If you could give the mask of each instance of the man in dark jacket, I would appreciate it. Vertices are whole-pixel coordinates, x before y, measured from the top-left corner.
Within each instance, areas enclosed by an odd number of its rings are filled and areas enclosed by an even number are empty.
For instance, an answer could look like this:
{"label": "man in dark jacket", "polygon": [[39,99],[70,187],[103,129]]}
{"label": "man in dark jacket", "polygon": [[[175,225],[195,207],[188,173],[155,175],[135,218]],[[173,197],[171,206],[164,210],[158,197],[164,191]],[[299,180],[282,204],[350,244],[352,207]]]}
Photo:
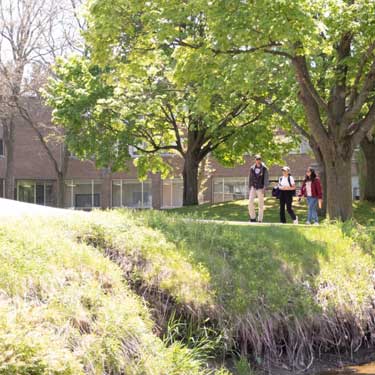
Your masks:
{"label": "man in dark jacket", "polygon": [[268,169],[262,161],[260,155],[256,155],[255,160],[255,164],[251,166],[249,176],[249,207],[248,205],[250,221],[252,222],[256,222],[256,215],[254,201],[257,196],[258,199],[258,223],[263,221],[264,204],[264,200],[265,190],[269,184],[269,176]]}

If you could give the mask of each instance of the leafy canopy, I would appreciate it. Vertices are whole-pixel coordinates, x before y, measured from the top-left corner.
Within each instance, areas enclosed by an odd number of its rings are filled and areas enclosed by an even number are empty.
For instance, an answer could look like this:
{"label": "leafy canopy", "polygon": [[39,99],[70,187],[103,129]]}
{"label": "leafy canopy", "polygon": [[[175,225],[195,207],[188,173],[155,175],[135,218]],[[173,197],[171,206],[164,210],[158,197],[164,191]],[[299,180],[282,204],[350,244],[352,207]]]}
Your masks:
{"label": "leafy canopy", "polygon": [[[275,140],[276,129],[285,126],[280,118],[267,109],[265,105],[254,100],[254,92],[258,92],[263,85],[256,68],[263,69],[256,58],[252,60],[253,69],[243,69],[250,61],[238,55],[237,64],[228,64],[230,56],[196,48],[186,48],[174,43],[159,43],[157,38],[166,35],[168,27],[164,28],[163,19],[159,19],[160,25],[160,36],[148,31],[152,29],[155,14],[146,3],[117,1],[113,4],[98,1],[91,4],[88,17],[90,25],[85,37],[91,49],[91,59],[73,57],[66,61],[61,61],[55,68],[57,78],[50,81],[46,95],[48,103],[55,108],[53,115],[55,120],[66,128],[69,147],[79,156],[83,158],[94,155],[98,166],[110,166],[114,169],[121,169],[129,156],[128,146],[133,145],[141,155],[136,161],[142,177],[149,171],[162,171],[165,176],[169,169],[160,156],[164,153],[178,153],[184,157],[195,147],[201,159],[211,152],[226,166],[241,161],[244,152],[260,152],[271,161],[277,160],[290,143],[278,144]],[[195,138],[197,143],[192,142],[190,135],[195,134]]]}

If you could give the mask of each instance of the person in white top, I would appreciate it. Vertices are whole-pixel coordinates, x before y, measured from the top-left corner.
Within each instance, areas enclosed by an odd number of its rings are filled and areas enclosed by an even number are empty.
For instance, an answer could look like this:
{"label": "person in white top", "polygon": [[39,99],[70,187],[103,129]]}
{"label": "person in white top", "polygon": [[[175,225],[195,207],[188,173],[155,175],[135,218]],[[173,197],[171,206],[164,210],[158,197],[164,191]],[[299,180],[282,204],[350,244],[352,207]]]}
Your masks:
{"label": "person in white top", "polygon": [[283,175],[279,179],[278,185],[280,192],[279,198],[280,204],[280,223],[286,223],[285,208],[286,205],[287,211],[293,220],[293,224],[298,224],[298,217],[296,216],[292,207],[293,200],[293,196],[295,196],[296,192],[295,179],[291,176],[289,167],[286,166],[282,168]]}

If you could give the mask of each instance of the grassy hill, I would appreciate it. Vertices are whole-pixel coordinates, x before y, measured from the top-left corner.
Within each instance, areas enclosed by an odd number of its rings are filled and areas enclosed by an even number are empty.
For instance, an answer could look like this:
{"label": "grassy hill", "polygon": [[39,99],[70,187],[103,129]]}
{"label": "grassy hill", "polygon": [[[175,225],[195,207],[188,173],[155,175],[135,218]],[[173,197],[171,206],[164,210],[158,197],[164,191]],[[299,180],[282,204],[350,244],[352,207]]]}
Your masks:
{"label": "grassy hill", "polygon": [[[102,250],[86,243],[89,237],[102,229],[101,220],[109,218],[96,213],[91,217],[87,215],[59,219],[35,218],[12,219],[0,223],[0,374],[14,375],[62,374],[66,375],[93,374],[199,374],[212,373],[193,350],[186,349],[177,341],[167,346],[155,333],[155,323],[151,318],[150,310],[129,285],[135,278],[124,279],[124,270],[111,261]],[[135,241],[130,247],[136,252]]]}
{"label": "grassy hill", "polygon": [[121,210],[50,218],[46,217],[14,218],[0,223],[0,374],[228,374],[223,365],[229,357],[243,356],[230,370],[237,374],[249,374],[249,367],[243,365],[244,358],[263,368],[283,364],[295,369],[306,368],[319,352],[350,349],[372,341],[374,288],[374,248],[371,231],[352,223],[309,227],[287,226],[244,226],[187,222],[180,214],[151,211],[143,212]]}
{"label": "grassy hill", "polygon": [[[238,200],[215,204],[203,204],[197,207],[185,207],[168,210],[170,212],[183,215],[217,220],[240,221],[248,221],[248,200]],[[364,225],[375,225],[375,204],[371,204],[367,202],[354,201],[354,216],[357,221]],[[279,223],[279,201],[271,197],[265,198],[265,207],[264,222],[273,223]],[[305,200],[299,203],[295,197],[293,205],[294,209],[300,220],[300,223],[304,223],[307,218],[307,209]],[[288,222],[292,222],[290,218],[287,213],[287,218]]]}

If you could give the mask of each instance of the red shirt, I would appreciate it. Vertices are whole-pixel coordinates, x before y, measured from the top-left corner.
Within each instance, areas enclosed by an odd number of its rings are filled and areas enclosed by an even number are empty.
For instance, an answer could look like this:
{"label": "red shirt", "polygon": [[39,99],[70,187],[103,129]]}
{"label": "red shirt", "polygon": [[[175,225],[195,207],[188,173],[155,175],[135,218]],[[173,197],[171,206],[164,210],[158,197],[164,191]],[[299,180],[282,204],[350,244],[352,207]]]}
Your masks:
{"label": "red shirt", "polygon": [[[311,187],[312,197],[319,198],[317,199],[321,199],[323,198],[322,189],[321,182],[320,184],[320,180],[317,176],[312,182],[311,180]],[[306,186],[306,182],[304,180],[302,187],[301,186],[300,196],[307,196]]]}

